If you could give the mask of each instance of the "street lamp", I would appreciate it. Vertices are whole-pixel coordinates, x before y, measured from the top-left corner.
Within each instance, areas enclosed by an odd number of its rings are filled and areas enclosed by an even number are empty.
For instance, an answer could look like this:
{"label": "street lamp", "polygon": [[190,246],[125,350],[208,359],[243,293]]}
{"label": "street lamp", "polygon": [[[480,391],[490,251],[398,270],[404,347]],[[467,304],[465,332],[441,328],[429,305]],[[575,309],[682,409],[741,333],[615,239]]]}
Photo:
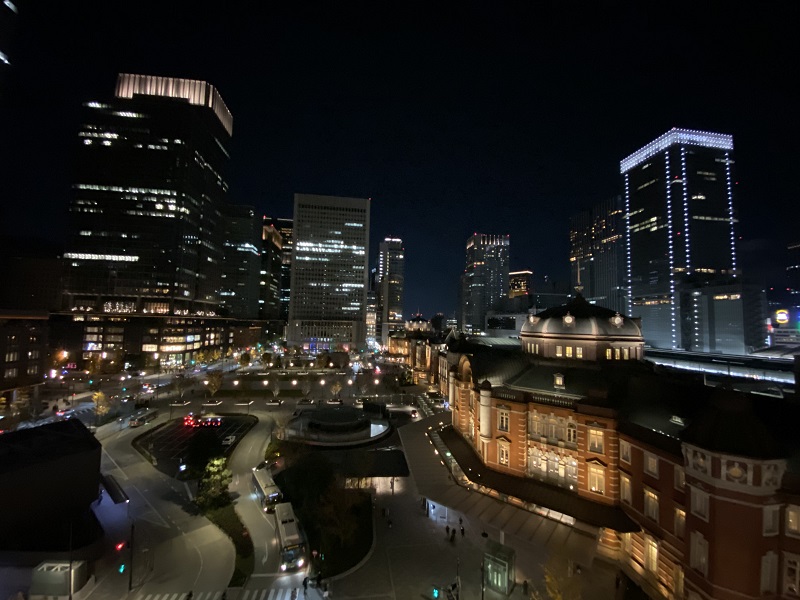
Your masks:
{"label": "street lamp", "polygon": [[156,362],[157,382],[155,399],[157,403],[159,397],[160,377],[160,362],[159,358],[160,356],[158,352],[154,353],[154,358]]}

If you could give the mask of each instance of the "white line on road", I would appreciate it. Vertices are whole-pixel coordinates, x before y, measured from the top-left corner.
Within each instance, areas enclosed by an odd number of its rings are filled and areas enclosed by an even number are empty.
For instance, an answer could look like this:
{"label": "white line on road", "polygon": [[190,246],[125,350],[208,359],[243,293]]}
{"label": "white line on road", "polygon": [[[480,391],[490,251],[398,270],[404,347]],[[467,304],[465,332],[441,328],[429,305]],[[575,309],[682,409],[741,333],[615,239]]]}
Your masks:
{"label": "white line on road", "polygon": [[127,476],[122,468],[116,462],[106,450],[107,449],[103,448],[103,451],[107,457],[115,466],[120,472],[123,479],[128,480],[128,476]]}
{"label": "white line on road", "polygon": [[134,489],[155,514],[161,521],[161,522],[165,528],[169,528],[170,526],[166,521],[162,515],[160,514],[135,485],[132,485],[131,488]]}

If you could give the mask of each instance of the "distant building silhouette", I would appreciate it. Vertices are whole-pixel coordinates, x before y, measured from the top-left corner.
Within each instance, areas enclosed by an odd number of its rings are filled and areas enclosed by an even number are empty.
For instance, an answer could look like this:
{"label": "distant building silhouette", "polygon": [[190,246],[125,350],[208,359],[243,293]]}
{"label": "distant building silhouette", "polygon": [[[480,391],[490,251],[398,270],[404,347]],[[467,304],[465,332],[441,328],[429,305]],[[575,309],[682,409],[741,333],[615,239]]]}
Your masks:
{"label": "distant building silhouette", "polygon": [[486,313],[509,294],[509,251],[510,237],[506,235],[491,235],[475,233],[466,242],[466,263],[464,272],[461,277],[461,289],[460,294],[461,304],[460,325],[463,330],[469,332],[479,332],[484,330]]}

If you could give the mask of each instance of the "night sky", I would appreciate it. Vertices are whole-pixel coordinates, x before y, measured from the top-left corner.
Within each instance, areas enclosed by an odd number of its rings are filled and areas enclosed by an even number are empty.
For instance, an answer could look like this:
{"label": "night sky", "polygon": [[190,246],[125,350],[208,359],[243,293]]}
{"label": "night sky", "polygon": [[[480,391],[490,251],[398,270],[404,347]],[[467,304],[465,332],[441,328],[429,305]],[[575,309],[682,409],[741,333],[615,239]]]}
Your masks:
{"label": "night sky", "polygon": [[533,269],[537,278],[568,279],[569,215],[620,192],[619,160],[675,126],[734,134],[738,208],[746,277],[780,286],[786,242],[800,240],[796,219],[800,40],[797,3],[688,5],[661,3],[661,13],[642,7],[622,10],[616,3],[509,2],[413,3],[186,2],[30,1],[23,3],[16,44],[9,53],[15,66],[0,100],[0,230],[58,241],[62,240],[80,103],[111,98],[118,71],[202,79],[216,85],[234,116],[233,160],[229,178],[231,202],[251,204],[264,214],[291,217],[293,192],[372,197],[372,265],[379,240],[388,235],[403,237],[406,249],[406,313],[454,312],[466,238],[474,232],[511,234],[511,269]]}

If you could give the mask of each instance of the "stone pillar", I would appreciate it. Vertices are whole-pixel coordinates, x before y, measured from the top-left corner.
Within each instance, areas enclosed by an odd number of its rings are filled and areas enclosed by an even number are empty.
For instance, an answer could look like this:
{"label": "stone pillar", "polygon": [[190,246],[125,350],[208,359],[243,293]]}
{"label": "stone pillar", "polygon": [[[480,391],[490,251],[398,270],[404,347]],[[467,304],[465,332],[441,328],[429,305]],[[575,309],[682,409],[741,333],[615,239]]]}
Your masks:
{"label": "stone pillar", "polygon": [[488,381],[484,381],[480,387],[480,434],[481,440],[485,442],[490,440],[492,431],[491,426],[491,385]]}

